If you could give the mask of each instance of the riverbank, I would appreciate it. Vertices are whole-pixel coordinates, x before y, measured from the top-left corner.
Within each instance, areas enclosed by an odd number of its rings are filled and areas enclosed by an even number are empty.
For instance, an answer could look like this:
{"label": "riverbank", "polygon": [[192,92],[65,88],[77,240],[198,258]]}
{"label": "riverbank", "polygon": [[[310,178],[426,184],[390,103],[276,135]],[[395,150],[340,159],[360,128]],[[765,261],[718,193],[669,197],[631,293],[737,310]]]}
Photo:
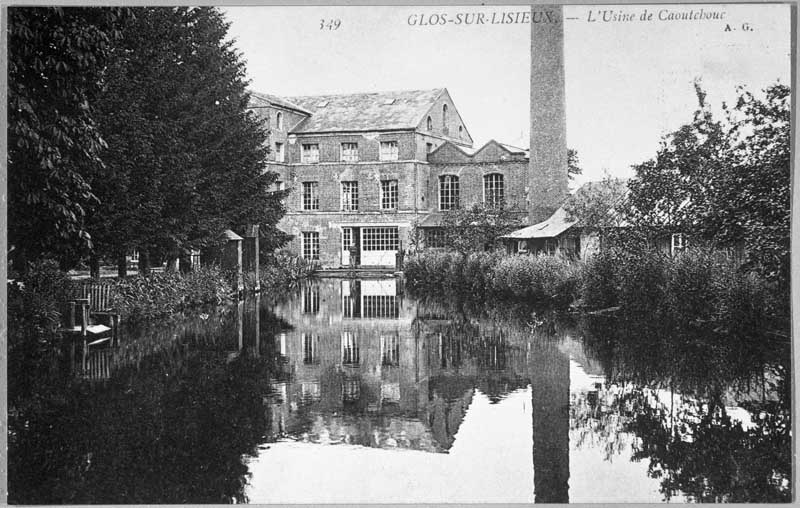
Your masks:
{"label": "riverbank", "polygon": [[655,250],[626,251],[610,249],[587,261],[573,260],[556,256],[510,256],[499,253],[474,253],[465,256],[454,252],[428,251],[408,256],[405,266],[405,275],[409,290],[418,295],[441,293],[462,297],[469,295],[479,299],[522,300],[534,302],[543,308],[559,311],[587,312],[614,309],[626,315],[646,315],[665,326],[675,323],[691,323],[713,330],[740,333],[768,333],[788,339],[789,319],[789,299],[787,293],[755,272],[747,270],[734,259],[722,253],[709,250],[694,250],[674,256]]}

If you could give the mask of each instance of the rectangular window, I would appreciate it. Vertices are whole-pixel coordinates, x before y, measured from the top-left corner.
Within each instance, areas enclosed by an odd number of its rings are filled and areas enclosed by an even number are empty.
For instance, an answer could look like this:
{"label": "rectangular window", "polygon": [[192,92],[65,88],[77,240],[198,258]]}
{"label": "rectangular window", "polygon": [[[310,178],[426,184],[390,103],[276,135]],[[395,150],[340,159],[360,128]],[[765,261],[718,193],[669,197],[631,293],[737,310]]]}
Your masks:
{"label": "rectangular window", "polygon": [[388,366],[399,366],[399,337],[395,335],[393,336],[382,336],[380,338],[382,364]]}
{"label": "rectangular window", "polygon": [[285,162],[285,157],[284,144],[282,143],[277,143],[276,141],[275,146],[275,161],[278,162]]}
{"label": "rectangular window", "polygon": [[382,251],[399,250],[399,235],[397,227],[377,227],[375,228],[364,228],[362,231],[362,249],[365,251]]}
{"label": "rectangular window", "polygon": [[342,331],[341,336],[342,364],[358,364],[360,361],[360,350],[357,336],[353,332],[347,331]]}
{"label": "rectangular window", "polygon": [[397,180],[381,180],[381,209],[386,210],[393,210],[398,208],[398,184]]}
{"label": "rectangular window", "polygon": [[398,141],[387,141],[385,142],[380,142],[380,161],[395,161],[399,159]]}
{"label": "rectangular window", "polygon": [[358,162],[359,158],[358,149],[357,143],[341,143],[341,162]]}
{"label": "rectangular window", "polygon": [[301,248],[304,260],[319,260],[319,232],[302,232],[302,244]]}
{"label": "rectangular window", "polygon": [[320,298],[319,287],[306,287],[302,289],[303,309],[303,313],[312,314],[316,314],[319,310],[319,302]]}
{"label": "rectangular window", "polygon": [[425,234],[425,246],[428,248],[445,248],[445,233],[443,229],[439,228],[424,228]]}
{"label": "rectangular window", "polygon": [[319,200],[317,188],[318,186],[318,182],[303,182],[302,205],[302,210],[319,210]]}
{"label": "rectangular window", "polygon": [[301,161],[303,163],[319,163],[319,144],[302,144]]}
{"label": "rectangular window", "polygon": [[484,203],[489,206],[494,207],[501,207],[504,203],[504,182],[502,174],[493,173],[491,174],[484,175]]}
{"label": "rectangular window", "polygon": [[304,363],[305,364],[315,364],[319,362],[318,344],[319,340],[319,337],[311,334],[301,333]]}
{"label": "rectangular window", "polygon": [[399,301],[397,296],[391,295],[363,295],[363,318],[382,318],[397,319],[399,316]]}
{"label": "rectangular window", "polygon": [[459,180],[458,176],[452,175],[444,175],[439,177],[440,190],[439,195],[439,200],[440,210],[451,210],[459,208]]}
{"label": "rectangular window", "polygon": [[341,209],[344,211],[358,211],[358,182],[347,181],[349,182],[341,182]]}

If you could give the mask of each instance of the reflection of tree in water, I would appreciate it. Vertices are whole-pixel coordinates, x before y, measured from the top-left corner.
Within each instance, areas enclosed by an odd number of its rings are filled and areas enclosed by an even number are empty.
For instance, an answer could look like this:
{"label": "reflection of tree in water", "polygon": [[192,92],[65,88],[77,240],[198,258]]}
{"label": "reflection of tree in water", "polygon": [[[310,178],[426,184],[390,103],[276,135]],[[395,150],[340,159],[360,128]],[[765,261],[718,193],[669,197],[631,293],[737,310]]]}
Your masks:
{"label": "reflection of tree in water", "polygon": [[[791,453],[789,387],[787,381],[788,347],[770,342],[763,334],[737,335],[723,334],[692,323],[665,327],[651,321],[607,318],[590,318],[580,323],[586,348],[600,359],[609,381],[618,391],[607,398],[605,407],[579,411],[572,425],[588,434],[596,429],[606,441],[616,442],[627,431],[637,436],[632,443],[632,460],[650,459],[649,475],[660,479],[662,494],[668,499],[680,492],[697,501],[788,501],[790,497]],[[751,423],[733,415],[725,408],[737,405],[746,409]]]}
{"label": "reflection of tree in water", "polygon": [[[9,396],[13,412],[10,416],[9,500],[14,503],[198,503],[243,502],[247,470],[242,456],[255,455],[270,425],[268,407],[270,360],[244,353],[231,356],[231,346],[235,347],[234,311],[207,318],[205,326],[188,326],[173,336],[169,330],[151,343],[144,337],[138,347],[131,343],[118,354],[118,365],[110,379],[95,381],[71,378],[58,368],[30,370],[39,386],[35,393],[10,387]],[[23,378],[28,375],[25,362],[13,363],[11,374]]]}

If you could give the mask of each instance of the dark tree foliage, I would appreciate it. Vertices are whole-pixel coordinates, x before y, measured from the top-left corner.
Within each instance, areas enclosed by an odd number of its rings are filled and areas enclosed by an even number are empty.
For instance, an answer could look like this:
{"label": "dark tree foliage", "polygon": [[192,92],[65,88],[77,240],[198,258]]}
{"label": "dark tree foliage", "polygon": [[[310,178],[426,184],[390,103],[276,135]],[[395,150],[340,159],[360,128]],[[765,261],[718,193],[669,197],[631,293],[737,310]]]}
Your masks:
{"label": "dark tree foliage", "polygon": [[103,143],[92,117],[92,107],[101,89],[102,76],[112,44],[120,35],[120,28],[129,11],[119,8],[9,7],[8,12],[8,94],[9,245],[13,246],[19,269],[24,269],[24,261],[49,256],[58,256],[65,265],[75,260],[75,253],[91,246],[91,238],[84,222],[87,207],[97,202],[85,175],[88,170],[100,171],[102,166],[99,157]]}
{"label": "dark tree foliage", "polygon": [[763,98],[742,90],[736,106],[731,109],[725,108],[725,120],[719,120],[711,113],[702,90],[696,85],[699,105],[693,120],[665,138],[655,158],[635,166],[636,176],[629,184],[630,218],[633,224],[689,233],[710,242],[717,247],[743,249],[749,266],[758,270],[770,278],[788,283],[789,263],[790,190],[790,89],[784,85],[776,84],[766,89]]}
{"label": "dark tree foliage", "polygon": [[469,208],[460,208],[443,213],[441,227],[444,233],[444,243],[446,247],[464,254],[471,252],[490,250],[499,246],[499,237],[522,227],[524,215],[523,211],[509,207],[477,204]]}
{"label": "dark tree foliage", "polygon": [[568,149],[567,154],[567,171],[569,180],[573,180],[576,175],[582,174],[582,169],[580,165],[579,157],[576,149]]}
{"label": "dark tree foliage", "polygon": [[101,202],[92,210],[91,219],[98,254],[117,258],[133,247],[160,257],[176,258],[191,249],[212,245],[222,231],[229,228],[241,232],[246,224],[259,224],[268,248],[280,243],[279,233],[274,227],[284,211],[280,201],[283,193],[269,192],[277,174],[263,171],[267,150],[267,131],[248,109],[244,62],[227,37],[228,24],[218,10],[207,7],[149,8],[133,8],[135,18],[113,49],[104,94],[98,105],[98,122],[109,147],[103,155],[107,170],[94,172],[90,181]]}

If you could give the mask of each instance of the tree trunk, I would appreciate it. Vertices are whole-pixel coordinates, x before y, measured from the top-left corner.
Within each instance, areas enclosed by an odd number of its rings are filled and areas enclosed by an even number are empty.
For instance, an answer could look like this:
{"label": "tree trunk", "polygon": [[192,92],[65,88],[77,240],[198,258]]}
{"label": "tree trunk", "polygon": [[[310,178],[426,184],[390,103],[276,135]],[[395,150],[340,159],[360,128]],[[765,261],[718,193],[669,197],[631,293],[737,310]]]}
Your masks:
{"label": "tree trunk", "polygon": [[117,274],[118,278],[123,279],[127,277],[127,261],[125,253],[117,255]]}
{"label": "tree trunk", "polygon": [[140,250],[139,261],[139,273],[146,276],[150,274],[150,254],[147,248]]}
{"label": "tree trunk", "polygon": [[89,262],[90,268],[90,278],[93,280],[100,280],[100,260],[98,256],[92,255]]}

